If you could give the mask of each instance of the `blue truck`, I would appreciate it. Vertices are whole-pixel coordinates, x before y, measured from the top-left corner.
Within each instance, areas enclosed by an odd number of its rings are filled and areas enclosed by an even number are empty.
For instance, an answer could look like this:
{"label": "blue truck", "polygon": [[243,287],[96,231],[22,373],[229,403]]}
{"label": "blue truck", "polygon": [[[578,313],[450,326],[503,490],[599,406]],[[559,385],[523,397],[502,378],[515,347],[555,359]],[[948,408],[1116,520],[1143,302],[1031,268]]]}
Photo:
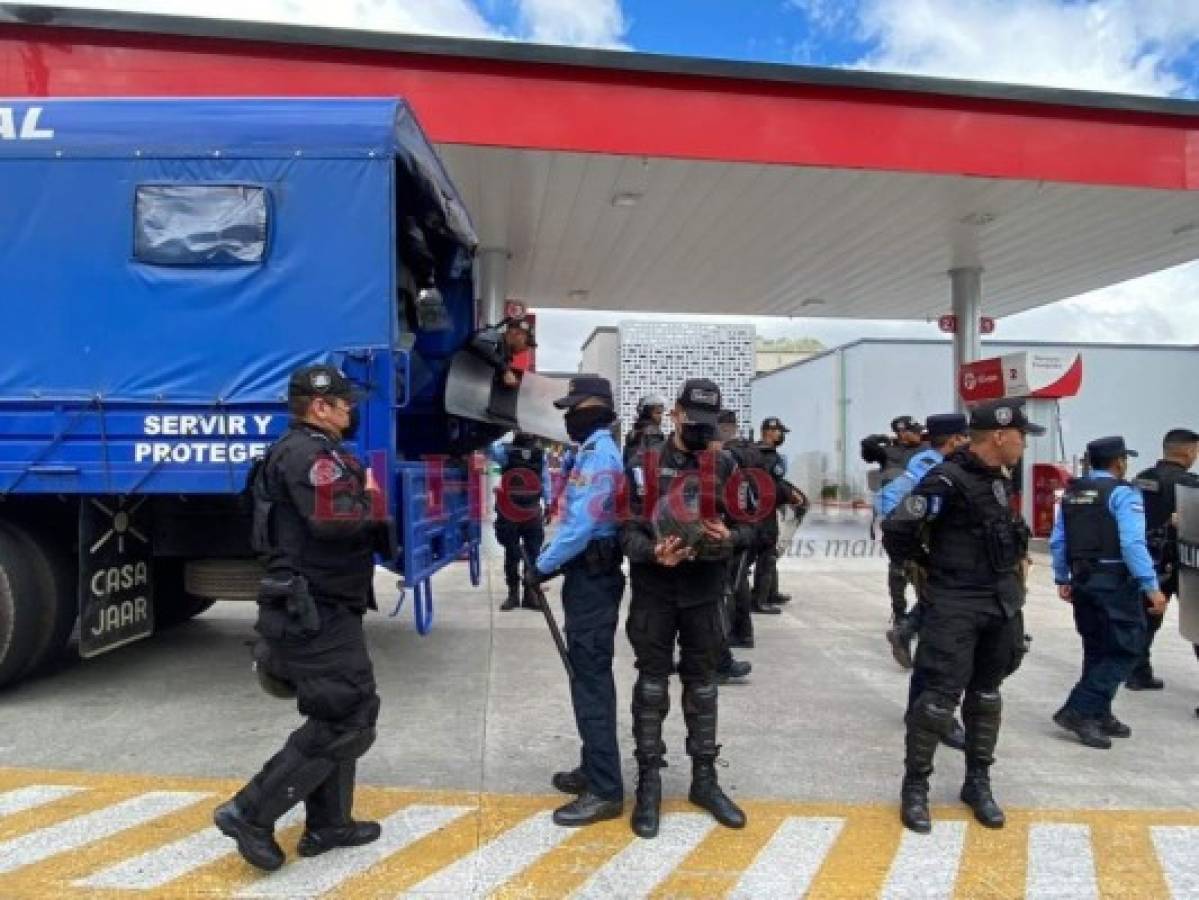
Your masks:
{"label": "blue truck", "polygon": [[477,326],[472,271],[476,238],[460,197],[406,104],[396,99],[0,100],[0,288],[5,319],[0,348],[0,686],[26,676],[65,651],[75,633],[84,658],[108,651],[196,615],[218,599],[253,599],[261,570],[249,546],[249,513],[242,494],[249,466],[287,426],[286,382],[294,368],[319,362],[337,365],[365,392],[355,449],[373,468],[397,527],[394,551],[378,558],[412,590],[421,631],[430,624],[432,574],[453,561],[467,559],[478,582],[480,515],[469,454],[496,436],[496,427],[447,413],[444,400],[451,364]]}

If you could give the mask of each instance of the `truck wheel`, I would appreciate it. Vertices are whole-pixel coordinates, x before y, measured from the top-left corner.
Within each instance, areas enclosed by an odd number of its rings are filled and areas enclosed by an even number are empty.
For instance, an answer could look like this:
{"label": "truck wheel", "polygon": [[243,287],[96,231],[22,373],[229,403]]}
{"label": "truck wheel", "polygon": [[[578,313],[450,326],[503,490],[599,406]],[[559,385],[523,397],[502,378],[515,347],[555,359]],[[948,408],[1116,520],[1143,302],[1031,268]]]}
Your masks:
{"label": "truck wheel", "polygon": [[187,593],[184,586],[185,561],[181,559],[156,559],[154,563],[154,594],[155,630],[162,630],[176,626],[201,614],[213,605],[214,600]]}
{"label": "truck wheel", "polygon": [[41,613],[37,633],[34,638],[29,658],[21,675],[27,675],[59,657],[68,643],[78,617],[77,588],[77,566],[72,556],[46,534],[35,531],[27,532],[13,525],[13,531],[19,531],[22,544],[26,545],[26,559],[38,585],[38,593],[41,599]]}
{"label": "truck wheel", "polygon": [[27,555],[28,540],[21,531],[8,523],[0,522],[0,686],[14,682],[24,673],[44,618],[45,598],[40,595],[38,581]]}

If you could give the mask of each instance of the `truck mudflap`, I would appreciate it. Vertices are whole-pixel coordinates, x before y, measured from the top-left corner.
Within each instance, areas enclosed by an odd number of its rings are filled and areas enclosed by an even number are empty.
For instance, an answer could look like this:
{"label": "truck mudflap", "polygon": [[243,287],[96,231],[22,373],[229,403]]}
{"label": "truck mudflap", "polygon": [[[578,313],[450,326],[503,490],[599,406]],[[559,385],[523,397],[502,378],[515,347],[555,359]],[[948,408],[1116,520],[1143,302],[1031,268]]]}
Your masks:
{"label": "truck mudflap", "polygon": [[445,408],[449,414],[525,432],[562,443],[568,442],[562,411],[553,407],[553,401],[563,396],[564,386],[560,381],[530,372],[523,373],[518,389],[506,388],[496,380],[494,370],[467,349],[455,354],[446,383]]}
{"label": "truck mudflap", "polygon": [[80,655],[85,658],[93,657],[149,636],[155,631],[151,532],[147,497],[121,498],[105,496],[84,498],[79,510],[79,571]]}

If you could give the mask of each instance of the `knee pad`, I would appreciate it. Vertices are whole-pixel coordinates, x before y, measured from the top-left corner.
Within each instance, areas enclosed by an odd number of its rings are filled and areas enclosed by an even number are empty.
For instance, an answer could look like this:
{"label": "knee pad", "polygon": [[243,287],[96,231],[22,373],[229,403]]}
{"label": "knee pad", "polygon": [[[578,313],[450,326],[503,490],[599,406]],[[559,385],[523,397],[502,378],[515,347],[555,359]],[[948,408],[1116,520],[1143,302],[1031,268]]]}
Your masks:
{"label": "knee pad", "polygon": [[1000,716],[1002,708],[1002,699],[999,691],[967,691],[962,708],[963,716],[967,718],[994,718]]}
{"label": "knee pad", "polygon": [[702,713],[709,712],[717,706],[718,690],[717,686],[713,681],[694,683],[684,683],[683,706],[685,713]]}
{"label": "knee pad", "polygon": [[669,708],[669,683],[667,678],[641,675],[636,681],[633,695],[634,705],[644,709],[660,711],[664,714]]}
{"label": "knee pad", "polygon": [[327,745],[325,753],[327,758],[340,762],[358,759],[366,753],[376,740],[376,730],[372,727],[364,729],[345,732],[336,737]]}
{"label": "knee pad", "polygon": [[954,719],[954,705],[950,699],[936,692],[925,690],[914,702],[906,717],[907,722],[914,727],[943,736],[947,735],[952,731]]}

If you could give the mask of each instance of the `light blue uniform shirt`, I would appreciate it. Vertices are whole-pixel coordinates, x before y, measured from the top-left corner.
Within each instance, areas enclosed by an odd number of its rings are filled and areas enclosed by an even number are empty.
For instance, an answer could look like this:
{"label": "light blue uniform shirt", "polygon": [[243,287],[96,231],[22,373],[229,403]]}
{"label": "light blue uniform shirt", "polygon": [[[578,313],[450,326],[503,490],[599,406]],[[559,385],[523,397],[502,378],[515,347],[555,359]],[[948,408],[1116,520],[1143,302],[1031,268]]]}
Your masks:
{"label": "light blue uniform shirt", "polygon": [[876,512],[882,517],[886,517],[915,487],[929,470],[943,461],[944,457],[940,452],[931,448],[927,448],[911,456],[903,473],[890,481],[877,495],[875,503]]}
{"label": "light blue uniform shirt", "polygon": [[579,448],[565,491],[563,512],[560,527],[538,558],[535,565],[539,573],[548,574],[557,570],[583,552],[592,540],[615,536],[618,530],[615,512],[615,498],[620,488],[624,475],[621,455],[608,428],[604,427],[595,431]]}
{"label": "light blue uniform shirt", "polygon": [[[543,451],[542,458],[542,464],[540,476],[541,490],[543,500],[548,506],[552,499],[552,486],[547,458]],[[488,447],[488,458],[501,467],[506,465],[508,456],[508,444],[497,440]]]}
{"label": "light blue uniform shirt", "polygon": [[[1143,497],[1138,488],[1122,485],[1115,488],[1109,496],[1108,509],[1117,521],[1122,560],[1099,560],[1105,563],[1123,562],[1145,593],[1158,590],[1158,581],[1147,546]],[[1070,584],[1071,578],[1067,550],[1064,520],[1059,503],[1050,540],[1055,581],[1059,584]],[[1091,473],[1092,478],[1114,478],[1110,472],[1099,470]]]}

